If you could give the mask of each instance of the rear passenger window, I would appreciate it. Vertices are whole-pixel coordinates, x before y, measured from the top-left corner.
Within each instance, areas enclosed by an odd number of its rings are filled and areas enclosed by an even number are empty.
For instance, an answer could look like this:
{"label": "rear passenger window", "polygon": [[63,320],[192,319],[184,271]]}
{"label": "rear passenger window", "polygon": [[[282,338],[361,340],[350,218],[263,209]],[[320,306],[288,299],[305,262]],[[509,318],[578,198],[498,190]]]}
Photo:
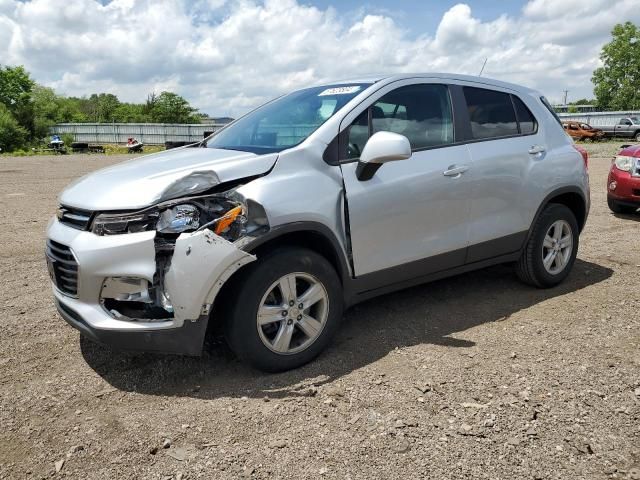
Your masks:
{"label": "rear passenger window", "polygon": [[413,150],[424,148],[441,146],[453,143],[453,118],[449,96],[448,86],[439,84],[417,84],[399,88],[386,94],[355,120],[348,129],[347,158],[358,158],[365,144],[369,137],[369,133],[374,134],[381,131],[386,131],[401,134],[407,137]]}
{"label": "rear passenger window", "polygon": [[537,123],[535,118],[531,112],[521,99],[514,95],[512,97],[516,110],[517,118],[519,125],[521,134],[526,135],[534,133],[537,131]]}
{"label": "rear passenger window", "polygon": [[470,87],[464,87],[464,93],[471,123],[472,135],[473,139],[481,139],[498,138],[507,136],[518,135],[518,127],[515,113],[510,95],[506,93],[485,89]]}

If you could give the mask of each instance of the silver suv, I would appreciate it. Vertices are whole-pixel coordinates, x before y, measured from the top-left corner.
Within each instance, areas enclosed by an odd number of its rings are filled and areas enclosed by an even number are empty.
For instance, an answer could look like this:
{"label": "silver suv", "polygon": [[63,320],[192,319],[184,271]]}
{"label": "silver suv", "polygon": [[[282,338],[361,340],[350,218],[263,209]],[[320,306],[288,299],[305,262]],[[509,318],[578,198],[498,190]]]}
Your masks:
{"label": "silver suv", "polygon": [[542,95],[523,87],[481,78],[442,74],[417,74],[347,81],[299,90],[265,104],[200,143],[112,166],[79,179],[61,194],[59,212],[49,225],[46,251],[56,305],[62,317],[89,338],[121,348],[196,355],[201,353],[206,335],[216,325],[223,327],[228,343],[238,356],[265,371],[282,371],[307,363],[325,348],[336,331],[346,307],[384,293],[499,263],[513,262],[520,279],[539,288],[551,287],[564,280],[572,268],[589,208],[587,157],[576,149]]}

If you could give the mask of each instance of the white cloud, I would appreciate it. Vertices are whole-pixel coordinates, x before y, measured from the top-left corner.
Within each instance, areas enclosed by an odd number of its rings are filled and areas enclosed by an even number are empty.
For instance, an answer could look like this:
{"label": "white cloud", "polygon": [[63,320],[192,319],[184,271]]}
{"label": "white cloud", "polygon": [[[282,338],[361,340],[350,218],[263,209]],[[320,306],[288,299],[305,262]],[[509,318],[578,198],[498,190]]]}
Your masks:
{"label": "white cloud", "polygon": [[444,14],[435,33],[410,34],[398,21],[403,15],[390,15],[384,9],[349,20],[342,19],[333,8],[322,10],[294,0],[115,0],[105,5],[95,0],[0,0],[0,64],[24,64],[36,80],[70,96],[105,91],[116,93],[122,100],[143,101],[151,90],[172,89],[209,114],[237,115],[272,97],[294,88],[328,80],[362,76],[368,73],[415,71],[443,71],[477,74],[485,58],[489,58],[484,75],[528,85],[543,91],[550,98],[559,100],[565,87],[573,98],[591,96],[590,72],[598,65],[598,54],[614,24],[627,20],[640,22],[637,0],[531,0],[517,17],[504,15],[490,21],[481,21],[466,4],[457,4]]}

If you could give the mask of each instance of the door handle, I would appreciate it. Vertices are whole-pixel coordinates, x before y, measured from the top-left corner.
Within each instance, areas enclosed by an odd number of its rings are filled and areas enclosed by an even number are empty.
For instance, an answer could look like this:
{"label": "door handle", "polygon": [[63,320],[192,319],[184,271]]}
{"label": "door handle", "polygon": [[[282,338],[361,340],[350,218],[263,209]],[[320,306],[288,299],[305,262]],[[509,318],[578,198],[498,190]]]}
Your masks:
{"label": "door handle", "polygon": [[443,171],[443,175],[449,177],[458,178],[465,172],[469,169],[469,165],[450,165],[447,170]]}
{"label": "door handle", "polygon": [[534,145],[529,149],[528,153],[532,155],[542,154],[542,153],[546,152],[546,148],[543,146],[538,145]]}

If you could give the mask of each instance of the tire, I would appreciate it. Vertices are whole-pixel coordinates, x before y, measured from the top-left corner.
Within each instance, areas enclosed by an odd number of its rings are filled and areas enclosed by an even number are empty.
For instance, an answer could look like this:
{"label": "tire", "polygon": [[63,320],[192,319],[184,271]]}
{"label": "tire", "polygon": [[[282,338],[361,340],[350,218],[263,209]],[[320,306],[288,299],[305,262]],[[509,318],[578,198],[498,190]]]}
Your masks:
{"label": "tire", "polygon": [[[225,310],[225,336],[230,347],[240,359],[247,362],[257,369],[269,372],[278,372],[297,368],[309,362],[324,350],[339,327],[343,312],[343,289],[335,269],[325,258],[311,250],[295,247],[283,247],[270,252],[249,266],[228,291],[235,292]],[[303,306],[287,304],[282,284],[291,292],[292,283],[282,279],[292,280],[296,293],[296,303],[303,302],[314,284],[314,302]],[[261,309],[265,324],[259,325],[258,314]]]}
{"label": "tire", "polygon": [[[575,217],[572,211],[564,205],[551,203],[545,207],[533,226],[530,236],[516,265],[516,272],[521,281],[539,288],[549,288],[558,285],[569,275],[575,261],[579,244],[579,228]],[[545,257],[553,260],[550,266],[545,266],[544,261]],[[561,247],[570,240],[570,249]],[[545,243],[545,239],[549,233],[549,243]],[[556,237],[557,228],[560,228],[560,235]],[[549,256],[552,251],[556,252],[555,256]],[[559,240],[556,247],[554,239]]]}
{"label": "tire", "polygon": [[640,131],[639,131],[634,134],[635,141],[640,142]]}
{"label": "tire", "polygon": [[607,201],[609,209],[614,213],[619,214],[630,214],[634,213],[638,208],[621,204],[609,197],[607,197]]}

